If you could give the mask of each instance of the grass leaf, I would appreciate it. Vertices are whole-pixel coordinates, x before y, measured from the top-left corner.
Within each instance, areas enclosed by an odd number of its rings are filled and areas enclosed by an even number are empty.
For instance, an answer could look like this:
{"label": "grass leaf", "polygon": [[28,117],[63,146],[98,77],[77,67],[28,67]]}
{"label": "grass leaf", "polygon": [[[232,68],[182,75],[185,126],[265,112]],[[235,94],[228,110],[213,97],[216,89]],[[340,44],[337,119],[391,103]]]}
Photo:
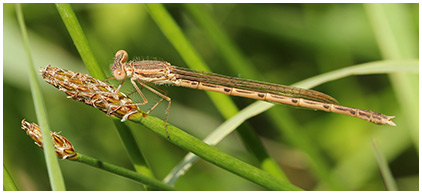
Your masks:
{"label": "grass leaf", "polygon": [[378,165],[378,168],[380,172],[382,177],[383,177],[383,181],[388,191],[395,191],[399,190],[397,188],[396,182],[395,182],[387,162],[381,151],[378,146],[375,140],[373,138],[372,141],[372,149]]}
{"label": "grass leaf", "polygon": [[163,190],[166,191],[173,190],[175,189],[165,184],[160,181],[153,178],[148,174],[145,173],[135,172],[129,170],[106,162],[103,162],[94,158],[78,153],[76,161],[104,170],[108,172],[116,174],[121,176],[124,177],[135,180],[155,189]]}
{"label": "grass leaf", "polygon": [[54,150],[53,144],[49,134],[49,130],[48,118],[42,95],[34,67],[29,41],[27,34],[23,13],[20,4],[16,4],[16,9],[18,20],[22,35],[22,37],[25,47],[28,59],[28,65],[31,91],[38,121],[42,127],[42,134],[47,134],[49,135],[43,135],[44,149],[44,154],[47,166],[50,182],[53,191],[65,191],[65,186],[61,171],[56,154]]}
{"label": "grass leaf", "polygon": [[[209,145],[185,132],[169,124],[167,127],[170,137],[169,141],[183,149],[184,149],[193,153],[207,161],[242,177],[270,190],[300,190],[300,189],[280,179],[275,177],[264,171],[239,160],[223,152],[214,147]],[[131,121],[142,124],[162,137],[167,139],[167,134],[164,125],[164,121],[152,116],[144,114],[135,114],[128,119]]]}
{"label": "grass leaf", "polygon": [[[68,31],[72,38],[78,51],[86,66],[91,75],[99,79],[105,79],[105,75],[98,63],[96,59],[81,27],[79,23],[73,10],[69,4],[56,4],[56,6]],[[129,154],[135,168],[138,173],[142,173],[154,177],[152,172],[149,168],[145,159],[142,155],[142,153],[134,138],[133,134],[127,126],[119,121],[114,121],[117,130]]]}
{"label": "grass leaf", "polygon": [[16,191],[18,190],[10,174],[5,166],[3,164],[3,187],[4,191]]}

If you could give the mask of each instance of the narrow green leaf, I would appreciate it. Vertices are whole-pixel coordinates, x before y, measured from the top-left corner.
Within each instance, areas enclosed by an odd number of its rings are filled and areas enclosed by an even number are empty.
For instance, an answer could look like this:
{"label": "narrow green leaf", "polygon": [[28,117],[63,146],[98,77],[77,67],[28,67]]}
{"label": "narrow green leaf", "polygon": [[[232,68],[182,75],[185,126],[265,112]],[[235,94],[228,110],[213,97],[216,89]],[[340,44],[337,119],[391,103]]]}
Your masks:
{"label": "narrow green leaf", "polygon": [[[243,77],[259,80],[263,76],[259,76],[259,72],[256,67],[241,51],[231,39],[230,39],[228,34],[224,32],[223,28],[214,20],[215,16],[211,15],[207,9],[205,4],[195,4],[189,3],[184,5],[192,16],[195,19],[202,29],[203,33],[210,39],[210,44],[212,44],[217,48],[216,52],[223,57],[226,62],[228,67],[235,73],[241,72]],[[238,129],[243,142],[246,146],[255,156],[257,158],[261,168],[271,174],[284,180],[289,181],[285,174],[275,160],[269,156],[269,155],[255,133],[252,133],[252,127],[246,123]],[[213,137],[219,134],[222,136],[217,138],[222,139],[230,133],[213,133]]]}
{"label": "narrow green leaf", "polygon": [[[86,36],[81,27],[73,10],[69,4],[56,4],[56,6],[68,31],[71,36],[73,41],[87,68],[91,75],[99,79],[106,79],[105,75],[93,54],[92,50],[88,43]],[[144,157],[143,157],[140,149],[134,138],[133,134],[127,126],[119,121],[114,121],[117,130],[127,150],[135,168],[137,172],[145,174],[149,176],[154,177],[153,172],[149,169],[148,164]]]}
{"label": "narrow green leaf", "polygon": [[57,191],[65,191],[65,186],[60,167],[59,166],[58,161],[53,145],[51,137],[49,134],[49,129],[48,119],[45,106],[42,95],[37,78],[34,66],[28,37],[23,14],[20,4],[16,4],[16,10],[19,24],[28,59],[28,65],[30,82],[30,86],[34,104],[38,122],[42,128],[42,134],[47,134],[49,135],[43,135],[44,149],[44,154],[47,166],[48,173],[52,190]]}
{"label": "narrow green leaf", "polygon": [[3,187],[4,191],[16,191],[18,190],[10,174],[4,164],[3,166]]}
{"label": "narrow green leaf", "polygon": [[123,123],[118,119],[113,119],[113,121],[119,133],[120,137],[128,152],[135,169],[138,173],[146,175],[150,177],[155,177],[152,171],[148,168],[149,166],[141,151],[137,145],[137,143],[129,127]]}
{"label": "narrow green leaf", "polygon": [[[280,179],[273,176],[266,172],[241,161],[209,145],[185,132],[169,124],[167,127],[170,137],[168,140],[179,147],[195,154],[205,160],[255,183],[270,190],[300,190],[300,189]],[[166,131],[164,127],[164,121],[152,116],[144,114],[134,114],[129,120],[143,125],[156,133],[162,137],[167,138]]]}
{"label": "narrow green leaf", "polygon": [[106,171],[112,173],[143,183],[148,186],[161,190],[173,190],[175,189],[165,184],[158,180],[151,178],[150,176],[139,173],[137,173],[121,167],[105,162],[103,162],[94,158],[84,155],[78,153],[76,161],[95,167]]}
{"label": "narrow green leaf", "polygon": [[378,166],[378,170],[379,168],[382,178],[383,176],[383,181],[388,191],[397,191],[397,185],[393,177],[387,162],[381,151],[378,146],[376,141],[373,138],[371,142],[373,152],[376,159]]}
{"label": "narrow green leaf", "polygon": [[251,63],[247,56],[246,57],[230,38],[228,34],[224,32],[223,28],[215,21],[215,17],[209,14],[205,4],[186,3],[184,6],[201,27],[204,34],[210,39],[210,43],[217,47],[216,51],[223,57],[227,63],[229,68],[235,73],[242,72],[242,77],[246,77],[251,79],[255,79],[259,80],[258,70],[255,65]]}
{"label": "narrow green leaf", "polygon": [[[210,70],[198,53],[197,54],[195,50],[183,34],[180,28],[165,9],[162,4],[158,4],[148,3],[150,4],[145,4],[150,14],[159,27],[181,56],[189,67],[193,69],[203,71],[210,72]],[[207,94],[211,99],[225,118],[229,118],[235,114],[238,110],[230,98],[222,94],[207,91]]]}
{"label": "narrow green leaf", "polygon": [[100,67],[96,59],[93,54],[92,50],[89,45],[85,35],[72,8],[71,8],[70,4],[64,3],[57,3],[56,6],[59,13],[79,53],[84,63],[91,75],[99,79],[104,79],[106,78],[104,73]]}
{"label": "narrow green leaf", "polygon": [[327,82],[339,79],[345,77],[353,75],[383,74],[388,73],[415,73],[415,74],[419,72],[418,61],[416,60],[387,60],[383,61],[377,61],[365,63],[357,65],[351,66],[337,70],[319,75],[296,83],[291,86],[294,86],[303,88],[308,89]]}

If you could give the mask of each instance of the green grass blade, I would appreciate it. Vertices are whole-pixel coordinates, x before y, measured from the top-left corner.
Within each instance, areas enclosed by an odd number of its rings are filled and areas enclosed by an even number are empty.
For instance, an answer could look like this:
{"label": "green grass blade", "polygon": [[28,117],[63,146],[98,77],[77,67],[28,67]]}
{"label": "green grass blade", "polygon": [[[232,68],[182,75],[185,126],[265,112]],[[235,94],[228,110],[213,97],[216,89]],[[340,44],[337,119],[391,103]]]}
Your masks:
{"label": "green grass blade", "polygon": [[137,173],[129,170],[109,163],[103,162],[91,157],[83,155],[78,153],[76,161],[95,167],[106,171],[112,173],[140,182],[150,187],[161,190],[173,190],[175,189],[165,184],[158,180],[154,179],[147,175],[141,173]]}
{"label": "green grass blade", "polygon": [[210,43],[214,45],[217,49],[215,50],[224,58],[232,72],[239,73],[237,72],[242,72],[242,77],[246,77],[251,79],[255,79],[260,80],[258,75],[259,71],[254,64],[251,63],[247,56],[244,55],[236,45],[223,30],[223,28],[214,20],[215,16],[212,16],[206,8],[204,4],[198,4],[188,3],[183,5],[201,27],[204,34],[210,39]]}
{"label": "green grass blade", "polygon": [[113,119],[113,121],[119,133],[120,137],[122,140],[130,156],[130,158],[133,164],[135,169],[138,173],[146,175],[150,177],[155,177],[152,171],[148,168],[149,166],[141,151],[137,145],[136,141],[133,135],[128,126],[123,123],[118,119]]}
{"label": "green grass blade", "polygon": [[22,10],[20,4],[16,4],[16,9],[18,20],[22,35],[22,37],[25,47],[28,59],[28,65],[30,82],[30,86],[34,104],[37,117],[39,123],[42,128],[42,134],[47,134],[49,135],[43,135],[44,149],[44,154],[47,166],[48,173],[52,190],[57,191],[65,191],[65,186],[60,167],[59,168],[58,160],[55,153],[52,141],[49,134],[49,129],[47,114],[39,84],[37,80],[37,76],[35,71],[28,38]]}
{"label": "green grass blade", "polygon": [[[315,140],[300,128],[300,123],[297,122],[297,118],[293,117],[288,111],[287,109],[279,108],[275,109],[269,109],[267,112],[269,117],[283,136],[284,139],[291,144],[296,148],[304,152],[307,156],[310,170],[314,176],[318,179],[318,181],[327,185],[329,189],[334,190],[345,190],[343,185],[339,181],[335,179],[330,177],[330,163],[315,144]],[[271,103],[270,107],[274,106]]]}
{"label": "green grass blade", "polygon": [[[273,105],[270,103],[264,102],[263,106],[256,106],[256,103],[253,107],[252,105],[247,107],[231,118],[227,120],[218,127],[202,141],[212,146],[216,145],[222,140],[229,134],[231,133],[244,122],[248,119],[257,115],[260,112],[266,110]],[[166,183],[172,185],[189,169],[198,158],[199,157],[191,153],[188,153],[180,163],[168,174],[164,180]]]}
{"label": "green grass blade", "polygon": [[373,138],[372,140],[372,149],[378,165],[378,168],[380,172],[382,177],[383,177],[383,181],[388,191],[396,191],[398,190],[397,185],[393,177],[387,162],[375,140]]}
{"label": "green grass blade", "polygon": [[18,190],[15,183],[14,182],[10,174],[5,166],[3,164],[3,190],[6,191],[16,191]]}
{"label": "green grass blade", "polygon": [[[300,190],[300,189],[280,179],[273,176],[268,173],[235,158],[221,151],[214,147],[209,145],[185,132],[169,124],[167,128],[170,135],[169,141],[179,147],[195,154],[205,160],[211,163],[229,171],[255,183],[270,190]],[[143,125],[164,138],[168,138],[164,126],[164,121],[152,116],[144,114],[135,114],[129,118],[129,120]]]}
{"label": "green grass blade", "polygon": [[[154,4],[145,4],[152,18],[153,18],[164,34],[169,40],[190,68],[202,71],[210,72],[210,70],[203,60],[195,50],[183,34],[180,28],[165,9],[162,4]],[[224,117],[228,118],[232,116],[237,113],[237,108],[227,96],[218,93],[212,92],[207,92],[207,93],[218,109],[222,113]]]}
{"label": "green grass blade", "polygon": [[[73,10],[69,4],[56,4],[56,6],[68,31],[69,32],[76,47],[88,70],[92,76],[101,79],[106,79],[105,75],[98,63],[86,38],[85,34],[82,29],[79,23]],[[134,167],[139,173],[143,173],[149,175],[153,178],[153,172],[149,168],[145,159],[142,155],[141,151],[135,140],[133,139],[134,135],[126,125],[116,120],[114,123],[119,134],[126,148],[133,163]]]}
{"label": "green grass blade", "polygon": [[[367,184],[368,182],[373,176],[377,171],[377,164],[374,158],[374,154],[371,150],[371,145],[370,141],[364,141],[359,145],[358,149],[359,151],[353,153],[344,158],[335,165],[330,174],[331,178],[337,179],[347,186],[346,189],[349,190],[356,190]],[[409,148],[412,143],[410,138],[407,133],[403,133],[403,131],[399,129],[395,129],[391,130],[377,130],[372,136],[372,138],[377,140],[380,150],[384,150],[384,154],[383,154],[387,161],[390,161],[395,158],[405,150]]]}
{"label": "green grass blade", "polygon": [[[203,30],[203,32],[210,40],[209,42],[217,48],[216,52],[223,57],[231,71],[235,73],[242,72],[242,76],[252,79],[260,80],[261,77],[255,65],[251,63],[247,56],[243,55],[240,49],[238,48],[224,31],[222,27],[214,20],[215,16],[213,16],[209,13],[204,4],[195,4],[189,3],[184,5],[189,12]],[[244,124],[239,128],[239,132],[244,143],[252,152],[258,160],[262,169],[284,180],[289,181],[280,167],[274,159],[270,157],[266,150],[262,145],[261,141],[257,139],[257,135],[252,132],[252,128],[248,125]],[[230,133],[221,133],[217,132],[210,135],[215,137],[217,139],[222,139]],[[216,136],[221,134],[221,138]]]}
{"label": "green grass blade", "polygon": [[416,60],[387,60],[383,61],[378,61],[365,63],[344,68],[327,73],[321,74],[305,80],[296,83],[291,86],[294,86],[303,88],[308,89],[327,82],[339,79],[345,77],[353,75],[383,74],[387,73],[412,73],[417,74],[419,71],[419,65],[418,67],[419,62]]}
{"label": "green grass blade", "polygon": [[84,63],[91,75],[97,78],[102,80],[106,78],[104,73],[100,67],[96,59],[93,54],[92,50],[88,43],[87,39],[70,4],[64,3],[57,3],[56,6],[59,13],[78,51]]}

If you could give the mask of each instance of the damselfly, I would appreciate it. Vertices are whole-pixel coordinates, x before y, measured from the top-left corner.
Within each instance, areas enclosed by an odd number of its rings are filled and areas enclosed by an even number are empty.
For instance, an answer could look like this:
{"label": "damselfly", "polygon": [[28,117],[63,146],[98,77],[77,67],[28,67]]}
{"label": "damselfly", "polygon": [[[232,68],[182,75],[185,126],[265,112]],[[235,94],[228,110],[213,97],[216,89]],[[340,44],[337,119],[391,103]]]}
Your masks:
{"label": "damselfly", "polygon": [[111,68],[114,78],[122,82],[115,92],[119,91],[126,78],[131,77],[130,81],[142,98],[143,102],[136,105],[143,105],[149,102],[135,82],[136,81],[144,88],[148,89],[162,98],[146,113],[151,111],[164,99],[168,102],[167,113],[165,123],[166,127],[172,100],[168,96],[157,91],[155,86],[150,83],[160,85],[165,84],[169,85],[180,86],[197,89],[212,91],[234,96],[238,96],[277,103],[285,104],[347,115],[363,119],[373,123],[382,125],[387,124],[397,126],[391,119],[395,116],[388,116],[373,111],[347,107],[338,105],[337,100],[332,97],[317,91],[264,82],[231,77],[212,73],[207,73],[180,67],[174,66],[167,62],[154,60],[132,61],[127,62],[128,56],[127,52],[123,50],[119,50],[115,55],[115,60]]}

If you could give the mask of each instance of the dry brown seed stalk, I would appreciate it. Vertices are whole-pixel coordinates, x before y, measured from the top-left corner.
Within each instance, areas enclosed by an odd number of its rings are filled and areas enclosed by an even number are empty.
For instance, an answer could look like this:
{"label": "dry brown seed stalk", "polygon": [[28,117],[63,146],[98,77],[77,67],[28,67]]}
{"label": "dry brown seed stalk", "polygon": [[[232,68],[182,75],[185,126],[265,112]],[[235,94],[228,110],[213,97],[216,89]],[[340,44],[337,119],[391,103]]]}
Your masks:
{"label": "dry brown seed stalk", "polygon": [[112,115],[122,119],[122,121],[137,113],[143,113],[128,96],[120,92],[116,93],[116,89],[111,85],[96,79],[86,74],[69,71],[48,65],[47,67],[40,69],[41,74],[45,81],[54,86],[68,95],[68,97],[97,108],[104,112],[108,115]]}
{"label": "dry brown seed stalk", "polygon": [[[53,143],[57,156],[62,159],[70,159],[72,160],[77,158],[77,155],[72,144],[64,137],[58,134],[59,133],[51,132],[50,130],[50,135],[51,135],[53,139]],[[24,129],[29,136],[35,141],[35,144],[42,148],[43,148],[42,134],[41,133],[40,128],[37,124],[28,122],[24,119],[21,121],[22,125],[22,129]]]}

